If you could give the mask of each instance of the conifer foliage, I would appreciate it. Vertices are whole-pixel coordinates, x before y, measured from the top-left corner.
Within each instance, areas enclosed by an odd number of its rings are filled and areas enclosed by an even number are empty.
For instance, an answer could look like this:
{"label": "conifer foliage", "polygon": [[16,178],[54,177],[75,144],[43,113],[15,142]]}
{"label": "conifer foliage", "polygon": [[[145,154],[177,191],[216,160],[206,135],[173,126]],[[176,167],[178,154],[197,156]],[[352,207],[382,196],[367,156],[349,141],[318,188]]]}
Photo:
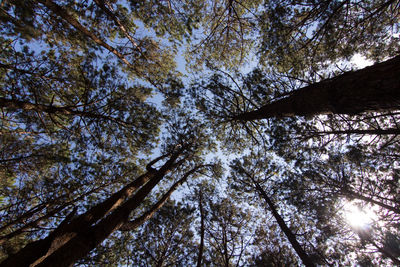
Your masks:
{"label": "conifer foliage", "polygon": [[[41,0],[35,1],[7,0],[0,3],[0,266],[354,266],[387,266],[400,264],[400,112],[400,22],[400,2],[392,0],[323,0],[319,1],[303,0],[164,0],[112,0]],[[369,60],[370,66],[359,66],[355,58]]]}

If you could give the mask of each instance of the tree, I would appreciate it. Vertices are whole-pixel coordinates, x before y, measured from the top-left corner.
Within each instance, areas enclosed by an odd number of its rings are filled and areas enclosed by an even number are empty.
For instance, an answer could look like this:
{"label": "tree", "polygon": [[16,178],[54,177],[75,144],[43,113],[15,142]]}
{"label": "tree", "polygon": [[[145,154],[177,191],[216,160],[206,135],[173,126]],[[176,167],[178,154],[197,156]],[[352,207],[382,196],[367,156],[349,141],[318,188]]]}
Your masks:
{"label": "tree", "polygon": [[250,212],[235,205],[232,201],[227,198],[221,198],[215,202],[210,199],[206,209],[207,216],[205,219],[205,234],[204,241],[207,247],[208,261],[214,264],[227,267],[240,265],[245,262],[248,256],[247,250],[252,237],[251,230],[248,226],[251,222]]}
{"label": "tree", "polygon": [[[259,265],[339,265],[387,265],[398,263],[399,211],[399,71],[398,40],[392,36],[398,29],[398,1],[388,0],[358,1],[292,1],[183,0],[75,1],[44,0],[36,1],[10,0],[0,4],[0,224],[1,265],[37,265],[46,266],[78,264],[89,265],[216,265],[220,266]],[[372,211],[376,215],[363,226],[355,226],[348,222],[348,205]],[[377,61],[392,59],[352,72],[347,62],[356,53]],[[257,59],[258,67],[246,75],[245,68],[254,66]],[[226,166],[229,172],[223,173],[221,166]]]}
{"label": "tree", "polygon": [[400,55],[387,61],[356,71],[348,73],[304,87],[292,92],[289,96],[265,105],[256,110],[239,114],[231,119],[247,121],[259,119],[264,119],[272,117],[299,116],[311,116],[319,114],[345,114],[354,115],[364,112],[397,110],[399,106],[400,67]]}
{"label": "tree", "polygon": [[394,57],[398,52],[398,43],[391,33],[397,23],[395,18],[398,14],[398,3],[394,1],[335,1],[289,1],[267,1],[260,15],[259,25],[261,38],[260,53],[260,63],[268,67],[272,65],[284,72],[289,72],[295,76],[305,70],[313,72],[328,67],[333,63],[349,58],[358,52],[376,61],[388,57]]}
{"label": "tree", "polygon": [[[103,202],[96,205],[85,213],[74,218],[70,218],[73,214],[68,217],[46,238],[29,244],[15,255],[5,260],[2,264],[5,266],[9,264],[23,264],[27,263],[35,265],[51,265],[55,262],[62,262],[66,266],[74,262],[81,257],[86,255],[109,235],[126,223],[130,213],[139,206],[142,201],[159,182],[164,176],[168,172],[182,164],[177,159],[184,151],[187,145],[173,152],[170,157],[162,167],[155,171],[151,166],[155,163],[168,155],[164,155],[152,162],[147,166],[148,172],[140,176],[132,182]],[[143,186],[137,192],[133,195],[139,186]]]}
{"label": "tree", "polygon": [[140,229],[134,234],[135,238],[132,245],[136,255],[132,259],[134,265],[151,266],[187,265],[191,265],[196,252],[196,248],[194,242],[193,233],[190,226],[193,222],[193,211],[190,206],[183,205],[182,203],[176,203],[169,201],[161,210]]}
{"label": "tree", "polygon": [[260,196],[260,197],[264,199],[267,205],[273,216],[277,222],[280,228],[284,233],[287,238],[301,260],[305,266],[315,266],[314,262],[310,257],[305,251],[298,241],[295,235],[285,222],[284,220],[278,212],[274,204],[270,198],[264,190],[256,180],[256,178],[242,167],[243,166],[237,165],[231,165],[238,173],[238,175],[244,175],[255,188],[255,190]]}

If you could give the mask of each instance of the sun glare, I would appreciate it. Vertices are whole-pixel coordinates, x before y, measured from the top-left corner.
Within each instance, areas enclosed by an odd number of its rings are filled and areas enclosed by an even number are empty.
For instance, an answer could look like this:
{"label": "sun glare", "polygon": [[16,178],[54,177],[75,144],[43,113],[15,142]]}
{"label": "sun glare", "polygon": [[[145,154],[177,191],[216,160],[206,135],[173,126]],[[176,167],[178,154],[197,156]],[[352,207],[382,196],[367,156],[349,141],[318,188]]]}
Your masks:
{"label": "sun glare", "polygon": [[362,210],[357,206],[350,202],[345,204],[344,209],[344,216],[346,220],[352,227],[357,228],[362,228],[366,227],[371,224],[376,216],[372,209],[366,210]]}

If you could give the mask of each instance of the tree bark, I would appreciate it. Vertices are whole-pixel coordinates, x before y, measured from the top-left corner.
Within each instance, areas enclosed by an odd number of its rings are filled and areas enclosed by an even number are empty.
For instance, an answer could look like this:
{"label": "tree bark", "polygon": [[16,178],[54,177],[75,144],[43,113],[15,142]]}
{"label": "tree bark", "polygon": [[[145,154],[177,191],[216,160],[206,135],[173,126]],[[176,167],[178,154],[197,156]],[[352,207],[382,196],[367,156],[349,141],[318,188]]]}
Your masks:
{"label": "tree bark", "polygon": [[298,242],[295,235],[292,232],[278,212],[275,207],[275,206],[271,200],[259,184],[259,183],[254,180],[250,175],[246,173],[252,180],[258,192],[261,196],[266,202],[271,211],[272,214],[276,220],[279,226],[286,236],[299,257],[304,265],[307,267],[313,267],[315,266],[313,262],[309,257],[302,247]]}
{"label": "tree bark", "polygon": [[128,219],[131,212],[137,208],[156,185],[161,181],[164,176],[173,166],[180,153],[174,153],[171,157],[155,174],[137,193],[123,204],[117,208],[109,215],[96,224],[84,228],[76,229],[77,234],[66,242],[63,239],[63,244],[56,250],[44,259],[40,259],[31,266],[70,266],[79,259],[86,255],[112,233],[120,228]]}
{"label": "tree bark", "polygon": [[[146,187],[154,178],[160,176],[160,172],[165,174],[171,169],[176,159],[184,149],[181,149],[174,153],[173,153],[169,160],[157,171],[153,169],[140,176],[107,199],[88,210],[87,212],[61,224],[51,233],[46,238],[30,243],[14,255],[8,258],[0,264],[0,266],[34,266],[58,250],[72,239],[77,237],[79,233],[85,234],[85,229],[89,229],[94,224],[112,212],[121,207],[125,200],[132,197],[134,193],[140,186],[145,185],[136,195],[143,191],[142,189]],[[149,164],[153,164],[158,160],[166,156],[162,156],[153,161]],[[60,266],[56,264],[52,266]],[[132,198],[137,200],[137,197]]]}
{"label": "tree bark", "polygon": [[312,116],[320,114],[344,114],[353,115],[365,112],[384,111],[400,109],[400,55],[391,59],[360,70],[349,72],[302,88],[294,91],[289,96],[271,103],[267,104],[256,110],[239,114],[233,117],[234,120],[245,121],[250,121],[275,117],[304,116]]}

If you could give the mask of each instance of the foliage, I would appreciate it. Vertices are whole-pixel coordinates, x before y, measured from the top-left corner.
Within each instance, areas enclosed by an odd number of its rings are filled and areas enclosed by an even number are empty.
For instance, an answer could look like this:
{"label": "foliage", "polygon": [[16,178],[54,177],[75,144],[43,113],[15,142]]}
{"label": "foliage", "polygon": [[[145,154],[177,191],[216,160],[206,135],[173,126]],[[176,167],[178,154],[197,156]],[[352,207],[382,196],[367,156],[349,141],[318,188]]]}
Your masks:
{"label": "foliage", "polygon": [[[351,81],[357,75],[349,61],[357,53],[377,62],[398,55],[399,43],[393,36],[400,28],[398,21],[400,7],[398,1],[387,0],[361,1],[260,0],[254,1],[220,0],[113,1],[107,0],[80,1],[46,0],[31,1],[11,0],[0,2],[0,261],[28,260],[30,265],[65,264],[71,258],[81,265],[196,266],[262,266],[337,265],[384,266],[400,264],[399,133],[398,93],[391,96],[376,94],[380,104],[391,101],[394,105],[385,108],[372,104],[367,109],[357,108],[370,91],[377,92],[382,84],[399,91],[396,65],[383,70],[385,77],[372,83],[372,88]],[[287,116],[260,116],[255,119],[243,119],[245,114],[283,108],[282,101],[291,100],[306,87],[330,85],[341,77],[349,78],[345,93],[335,95],[340,100],[353,97],[350,109],[367,111],[342,114],[318,112],[304,114],[303,109],[314,102],[331,106],[334,101],[321,102],[323,89],[303,96],[303,101]],[[356,226],[349,222],[349,206],[374,214],[365,224]]]}

